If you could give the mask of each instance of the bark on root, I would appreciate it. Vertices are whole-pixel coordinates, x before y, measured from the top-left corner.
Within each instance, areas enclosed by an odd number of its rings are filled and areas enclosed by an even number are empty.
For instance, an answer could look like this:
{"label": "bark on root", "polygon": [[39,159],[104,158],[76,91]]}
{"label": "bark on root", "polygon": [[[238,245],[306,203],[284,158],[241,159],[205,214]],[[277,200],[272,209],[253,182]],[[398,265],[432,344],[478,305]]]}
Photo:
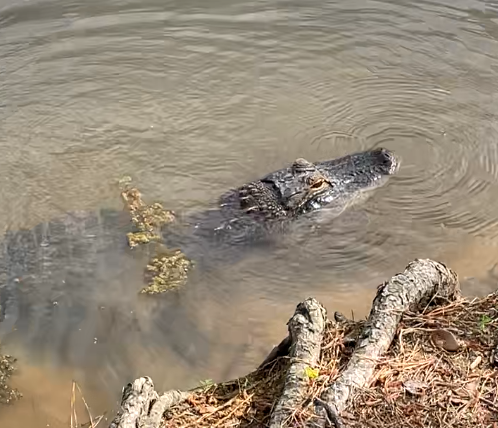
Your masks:
{"label": "bark on root", "polygon": [[155,390],[152,380],[148,377],[141,377],[130,383],[124,388],[122,396],[121,408],[109,427],[112,428],[156,428],[160,426],[165,411],[169,408],[185,400],[189,397],[190,393],[175,390],[169,391],[160,396]]}
{"label": "bark on root", "polygon": [[[355,350],[346,368],[335,382],[324,391],[316,405],[316,411],[318,418],[310,422],[309,427],[323,427],[331,425],[328,415],[330,408],[338,415],[344,409],[355,390],[360,389],[368,385],[373,375],[378,360],[388,349],[394,337],[398,325],[404,312],[409,311],[416,312],[422,310],[430,303],[437,303],[442,300],[447,302],[455,299],[461,295],[457,275],[453,271],[442,264],[428,259],[412,261],[407,267],[404,272],[396,275],[379,287],[366,324],[358,339]],[[327,404],[328,409],[321,405],[320,401]],[[338,422],[333,424],[338,427]]]}
{"label": "bark on root", "polygon": [[289,356],[291,360],[285,379],[283,391],[273,411],[269,427],[274,428],[284,427],[291,418],[293,411],[304,401],[309,378],[306,372],[307,368],[313,369],[319,361],[321,345],[327,317],[325,308],[312,297],[297,306],[294,316],[288,322],[289,337],[291,343]]}

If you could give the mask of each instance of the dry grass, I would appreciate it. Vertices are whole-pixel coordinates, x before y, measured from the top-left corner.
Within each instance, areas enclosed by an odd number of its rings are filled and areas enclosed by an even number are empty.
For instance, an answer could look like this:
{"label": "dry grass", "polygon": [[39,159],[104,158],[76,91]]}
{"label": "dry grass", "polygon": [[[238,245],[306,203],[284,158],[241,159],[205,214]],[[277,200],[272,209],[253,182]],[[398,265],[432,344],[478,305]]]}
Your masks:
{"label": "dry grass", "polygon": [[[417,427],[466,428],[471,427],[498,428],[498,370],[493,368],[490,362],[490,355],[498,340],[498,294],[493,294],[483,299],[462,300],[420,315],[410,314],[405,315],[387,355],[379,362],[373,380],[367,388],[356,393],[350,405],[342,415],[347,427]],[[266,427],[272,409],[282,390],[288,359],[282,358],[268,366],[243,378],[228,382],[209,386],[196,390],[190,400],[172,408],[165,415],[164,426],[169,428],[204,427],[230,428],[235,427]],[[353,340],[364,322],[350,322],[338,328],[329,323],[323,342],[318,376],[310,376],[306,400],[293,414],[293,426],[299,427],[312,416],[311,404],[338,375],[346,364],[353,351]],[[450,332],[457,341],[457,351],[447,351],[451,341],[438,340],[441,331]]]}
{"label": "dry grass", "polygon": [[[94,418],[91,413],[90,409],[78,384],[74,380],[72,383],[72,387],[70,405],[70,428],[97,428],[105,415],[101,415]],[[77,389],[80,395],[81,401],[84,406],[86,415],[85,415],[88,420],[86,423],[79,423],[78,420],[76,389]]]}

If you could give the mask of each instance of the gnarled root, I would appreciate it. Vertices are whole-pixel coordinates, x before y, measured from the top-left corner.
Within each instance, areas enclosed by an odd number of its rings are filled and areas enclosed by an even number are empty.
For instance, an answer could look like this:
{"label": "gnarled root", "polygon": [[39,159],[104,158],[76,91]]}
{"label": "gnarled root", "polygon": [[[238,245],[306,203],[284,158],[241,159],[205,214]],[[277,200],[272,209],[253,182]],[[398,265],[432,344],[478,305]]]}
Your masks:
{"label": "gnarled root", "polygon": [[291,343],[289,356],[291,361],[286,374],[283,391],[273,411],[269,427],[276,428],[286,426],[296,407],[302,403],[308,388],[309,380],[307,369],[313,369],[319,361],[321,345],[327,317],[325,308],[312,297],[297,306],[294,316],[288,322],[289,337]]}
{"label": "gnarled root", "polygon": [[456,273],[442,264],[428,259],[419,260],[409,263],[404,272],[396,275],[379,287],[366,324],[358,339],[355,350],[347,366],[338,379],[323,392],[320,401],[315,402],[318,418],[309,423],[309,427],[324,427],[330,424],[327,416],[328,412],[319,404],[324,401],[337,415],[343,410],[355,390],[367,386],[371,379],[378,361],[388,349],[394,337],[398,325],[404,312],[409,311],[416,312],[422,310],[431,303],[446,302],[456,299],[461,294]]}
{"label": "gnarled root", "polygon": [[111,423],[110,428],[156,428],[160,426],[164,413],[168,408],[177,404],[185,400],[189,397],[190,393],[175,390],[169,391],[160,396],[155,390],[152,380],[148,377],[141,377],[130,383],[124,388],[122,397],[121,408],[117,415]]}
{"label": "gnarled root", "polygon": [[[218,397],[221,407],[229,412],[216,423],[217,427],[234,426],[235,421],[224,420],[235,416],[238,411],[240,420],[251,420],[258,409],[263,409],[264,414],[259,414],[261,420],[270,417],[269,428],[284,427],[290,423],[297,426],[341,428],[345,426],[340,416],[351,401],[354,394],[370,384],[376,368],[382,357],[388,350],[404,313],[424,311],[430,304],[447,303],[459,298],[460,293],[457,275],[441,263],[426,259],[411,262],[402,273],[398,274],[379,287],[366,323],[354,323],[361,331],[358,336],[344,338],[357,344],[345,367],[331,384],[321,384],[320,390],[309,389],[323,354],[321,349],[323,337],[330,332],[328,327],[335,321],[327,321],[326,312],[322,305],[312,297],[297,305],[295,313],[288,323],[289,335],[273,350],[259,368],[263,371],[278,358],[289,358],[289,365],[281,365],[283,384],[281,393],[273,393],[263,407],[258,407],[258,400],[245,397],[245,390],[235,390],[235,395],[228,399]],[[160,398],[155,391],[151,379],[144,376],[125,388],[120,412],[111,424],[111,428],[159,428],[165,410],[187,399],[192,392],[169,391]],[[181,405],[170,409],[173,414],[177,410],[182,426],[197,426],[198,421],[206,419],[193,409],[192,425],[188,425],[189,421]],[[338,329],[343,329],[347,320],[336,313],[335,324]],[[229,405],[236,406],[230,411],[226,410]],[[198,390],[196,394],[210,394]]]}

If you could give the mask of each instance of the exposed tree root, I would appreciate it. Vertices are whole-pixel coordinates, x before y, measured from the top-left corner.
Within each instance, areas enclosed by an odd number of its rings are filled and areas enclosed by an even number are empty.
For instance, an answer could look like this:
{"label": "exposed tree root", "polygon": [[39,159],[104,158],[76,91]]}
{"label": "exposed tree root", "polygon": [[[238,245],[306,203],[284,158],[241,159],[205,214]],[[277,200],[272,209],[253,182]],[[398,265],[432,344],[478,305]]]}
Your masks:
{"label": "exposed tree root", "polygon": [[[374,426],[399,426],[399,415],[416,405],[409,400],[422,400],[419,390],[428,389],[427,383],[422,377],[424,369],[430,368],[436,377],[438,367],[442,367],[443,356],[433,359],[418,357],[419,343],[426,343],[424,352],[447,353],[448,364],[461,347],[461,339],[453,336],[440,320],[435,326],[424,319],[443,318],[457,307],[464,312],[469,304],[460,298],[458,279],[455,273],[440,263],[430,260],[416,260],[408,265],[404,271],[379,287],[368,320],[358,322],[348,321],[336,313],[333,321],[327,320],[325,309],[315,300],[311,298],[298,305],[295,313],[288,323],[289,335],[274,349],[257,370],[245,377],[224,383],[206,386],[183,393],[178,391],[166,393],[161,401],[148,377],[138,379],[124,390],[121,411],[110,426],[114,428],[256,427],[306,426],[311,427],[342,427],[370,426],[368,421],[376,419]],[[483,302],[479,314],[465,312],[453,318],[453,323],[465,319],[466,325],[473,325],[475,316],[483,318],[490,333],[480,341],[490,341],[480,352],[489,352],[486,361],[480,353],[478,358],[473,354],[461,360],[471,362],[469,370],[482,369],[484,384],[476,387],[487,391],[489,387],[489,371],[495,354],[490,352],[496,345],[496,332],[498,328],[498,313],[493,312],[498,295]],[[379,378],[385,383],[386,376],[401,376],[405,371],[411,375],[397,383],[409,401],[409,405],[404,402],[399,407],[383,413],[388,403],[393,406],[392,396],[385,396],[385,389],[376,390]],[[498,407],[494,400],[498,399],[490,393],[476,399],[493,411]],[[416,412],[404,415],[405,426],[452,426],[419,424]],[[414,330],[424,332],[415,342],[410,341]],[[468,420],[487,421],[487,412]],[[427,401],[425,410],[436,414],[439,410],[431,409],[432,401]],[[416,318],[415,326],[425,325],[422,329],[405,322]],[[400,368],[387,371],[388,364]],[[482,330],[474,329],[472,334],[477,335]],[[450,378],[446,367],[443,376]],[[375,395],[376,399],[371,401],[368,394]],[[410,417],[416,422],[409,424]],[[421,406],[419,415],[425,411]],[[436,397],[434,403],[443,398]]]}
{"label": "exposed tree root", "polygon": [[314,299],[310,298],[297,306],[295,313],[288,323],[289,335],[292,344],[290,348],[290,364],[288,368],[282,393],[273,411],[270,423],[270,428],[277,428],[286,426],[291,419],[296,407],[302,403],[308,390],[309,380],[309,372],[313,373],[319,361],[321,345],[326,322],[326,311],[321,304]]}
{"label": "exposed tree root", "polygon": [[164,412],[169,408],[185,400],[190,396],[190,392],[183,392],[174,390],[166,392],[160,397],[155,390],[152,380],[148,377],[142,377],[129,384],[124,388],[120,411],[111,423],[110,428],[156,428],[160,426]]}
{"label": "exposed tree root", "polygon": [[[379,287],[366,323],[360,335],[354,352],[347,366],[336,381],[322,393],[321,398],[339,413],[343,410],[355,389],[361,389],[368,384],[380,359],[390,346],[401,318],[406,311],[417,312],[424,309],[429,303],[438,303],[452,301],[460,296],[459,282],[455,273],[442,264],[431,260],[416,260],[407,266],[404,272],[396,275],[388,282]],[[310,426],[327,426],[326,412],[319,412],[319,420],[310,421]]]}

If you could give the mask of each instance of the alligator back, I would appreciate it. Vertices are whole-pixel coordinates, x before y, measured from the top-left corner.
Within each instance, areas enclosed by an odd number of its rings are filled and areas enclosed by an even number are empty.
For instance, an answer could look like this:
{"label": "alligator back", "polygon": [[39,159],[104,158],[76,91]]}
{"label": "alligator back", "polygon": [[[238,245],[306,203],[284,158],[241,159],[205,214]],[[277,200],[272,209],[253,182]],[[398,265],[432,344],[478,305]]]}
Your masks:
{"label": "alligator back", "polygon": [[[125,234],[132,229],[128,213],[109,210],[97,212],[71,213],[38,225],[31,230],[8,231],[1,246],[0,269],[0,342],[23,346],[36,359],[45,355],[53,364],[78,366],[96,363],[120,355],[120,365],[126,366],[126,343],[140,343],[146,337],[161,337],[161,342],[169,344],[171,351],[192,364],[197,364],[199,358],[207,358],[207,342],[194,325],[190,314],[186,313],[184,306],[178,304],[178,296],[171,294],[166,298],[145,296],[138,293],[144,285],[144,268],[152,255],[147,247],[130,250]],[[197,355],[192,356],[188,350],[196,343]]]}

